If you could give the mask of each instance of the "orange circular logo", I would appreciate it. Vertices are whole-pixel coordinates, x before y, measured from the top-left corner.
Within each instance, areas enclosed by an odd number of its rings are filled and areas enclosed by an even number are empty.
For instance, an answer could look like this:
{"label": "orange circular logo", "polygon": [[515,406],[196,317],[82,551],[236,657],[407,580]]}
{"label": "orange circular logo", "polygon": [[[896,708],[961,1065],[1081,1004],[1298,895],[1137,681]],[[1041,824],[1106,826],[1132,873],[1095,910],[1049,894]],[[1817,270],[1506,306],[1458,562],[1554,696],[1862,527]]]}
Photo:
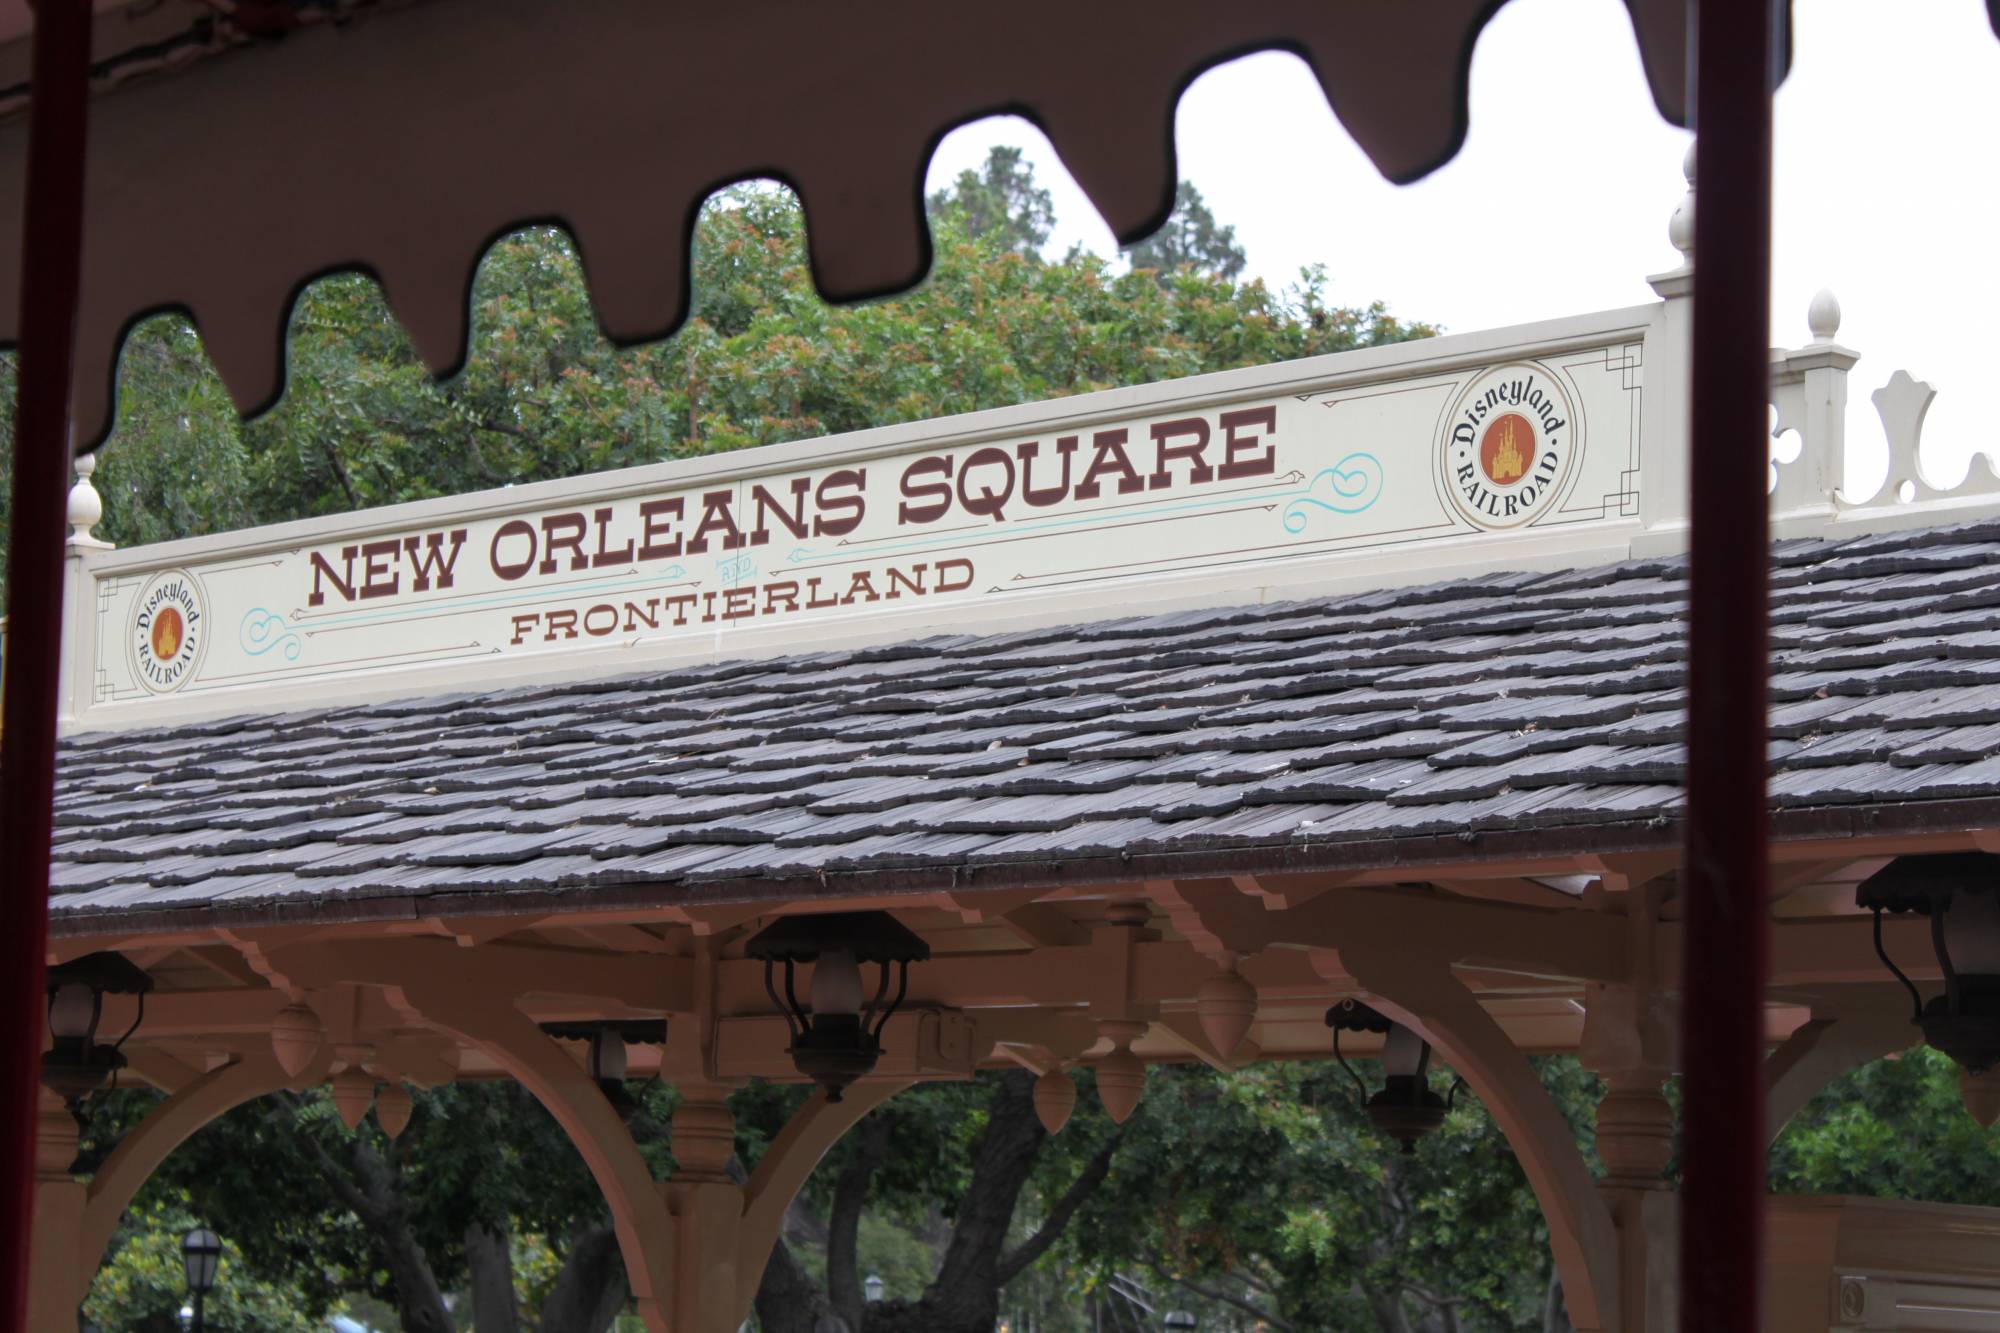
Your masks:
{"label": "orange circular logo", "polygon": [[1498,485],[1510,485],[1521,480],[1536,455],[1535,428],[1521,414],[1509,412],[1500,416],[1489,424],[1482,437],[1479,452],[1481,467],[1488,479]]}
{"label": "orange circular logo", "polygon": [[187,571],[175,569],[157,572],[144,586],[132,608],[128,634],[128,660],[138,683],[153,694],[176,691],[193,676],[201,664],[207,640],[207,614],[203,591],[197,579]]}
{"label": "orange circular logo", "polygon": [[180,612],[171,605],[161,608],[154,618],[150,633],[150,644],[153,655],[160,661],[171,661],[178,653],[183,637],[183,622]]}
{"label": "orange circular logo", "polygon": [[1436,478],[1441,494],[1471,526],[1492,530],[1533,524],[1558,512],[1583,449],[1582,423],[1564,378],[1540,362],[1524,361],[1491,366],[1465,382],[1443,422],[1439,437]]}

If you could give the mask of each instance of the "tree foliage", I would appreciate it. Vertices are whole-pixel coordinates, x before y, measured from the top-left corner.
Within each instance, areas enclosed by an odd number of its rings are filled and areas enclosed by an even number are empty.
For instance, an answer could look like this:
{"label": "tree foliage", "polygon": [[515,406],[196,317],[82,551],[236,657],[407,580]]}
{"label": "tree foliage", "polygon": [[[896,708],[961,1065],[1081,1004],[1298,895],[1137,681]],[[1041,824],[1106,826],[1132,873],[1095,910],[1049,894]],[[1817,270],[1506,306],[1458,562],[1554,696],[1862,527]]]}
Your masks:
{"label": "tree foliage", "polygon": [[1247,265],[1247,255],[1236,239],[1235,226],[1219,224],[1198,189],[1191,182],[1183,181],[1178,184],[1173,212],[1158,232],[1124,251],[1133,268],[1153,271],[1165,279],[1187,270],[1212,279],[1234,280]]}
{"label": "tree foliage", "polygon": [[1958,1067],[1945,1055],[1927,1046],[1919,1046],[1895,1056],[1870,1063],[1832,1082],[1793,1118],[1774,1144],[1770,1156],[1771,1187],[1778,1193],[1839,1194],[1990,1206],[2000,1199],[2000,1138],[1979,1125],[1961,1105]]}

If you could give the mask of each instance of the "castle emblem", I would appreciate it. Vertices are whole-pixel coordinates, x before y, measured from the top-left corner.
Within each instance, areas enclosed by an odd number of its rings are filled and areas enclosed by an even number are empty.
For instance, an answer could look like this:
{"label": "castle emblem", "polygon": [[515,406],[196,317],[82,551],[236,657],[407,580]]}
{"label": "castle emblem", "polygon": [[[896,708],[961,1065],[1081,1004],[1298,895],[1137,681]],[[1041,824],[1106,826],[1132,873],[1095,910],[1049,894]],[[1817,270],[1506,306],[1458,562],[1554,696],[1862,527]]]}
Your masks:
{"label": "castle emblem", "polygon": [[1558,376],[1540,363],[1515,363],[1487,370],[1464,388],[1450,413],[1440,443],[1440,485],[1460,515],[1480,528],[1511,528],[1533,523],[1552,510],[1569,477],[1581,437],[1573,403]]}
{"label": "castle emblem", "polygon": [[151,693],[167,693],[179,689],[193,673],[207,644],[206,612],[201,588],[193,576],[182,569],[161,572],[147,582],[135,604],[128,636],[130,662],[137,680]]}

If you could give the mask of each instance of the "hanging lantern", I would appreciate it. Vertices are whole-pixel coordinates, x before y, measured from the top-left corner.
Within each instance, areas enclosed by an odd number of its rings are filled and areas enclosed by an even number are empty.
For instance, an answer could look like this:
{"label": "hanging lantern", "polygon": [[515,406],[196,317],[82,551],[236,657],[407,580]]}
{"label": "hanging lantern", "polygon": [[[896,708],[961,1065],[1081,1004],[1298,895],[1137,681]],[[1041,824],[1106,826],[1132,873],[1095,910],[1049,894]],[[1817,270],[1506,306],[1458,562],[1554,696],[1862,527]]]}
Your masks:
{"label": "hanging lantern", "polygon": [[[1920,1027],[1928,1044],[1941,1051],[1973,1075],[1983,1075],[2000,1061],[2000,856],[1984,853],[1945,853],[1899,857],[1858,886],[1855,902],[1874,914],[1874,942],[1878,956],[1909,992],[1913,1006],[1913,1022]],[[1932,946],[1945,988],[1926,1003],[1915,985],[1889,956],[1882,940],[1881,914],[1907,911],[1930,917]]]}
{"label": "hanging lantern", "polygon": [[587,1043],[585,1062],[587,1072],[622,1120],[629,1122],[641,1108],[641,1103],[626,1087],[629,1065],[629,1044],[663,1045],[666,1039],[665,1019],[642,1019],[593,1022],[557,1022],[542,1024],[542,1030],[551,1037],[568,1040],[580,1040]]}
{"label": "hanging lantern", "polygon": [[[41,1082],[73,1108],[84,1098],[113,1079],[128,1063],[121,1049],[143,1019],[145,995],[152,989],[152,979],[122,954],[100,951],[47,970],[48,1022],[53,1045],[41,1058]],[[131,1026],[110,1045],[97,1041],[105,994],[131,994],[138,997],[138,1012]]]}
{"label": "hanging lantern", "polygon": [[[1431,1047],[1417,1033],[1350,997],[1327,1010],[1324,1021],[1333,1031],[1333,1053],[1358,1087],[1367,1115],[1378,1131],[1400,1143],[1405,1154],[1414,1153],[1416,1142],[1441,1126],[1455,1099],[1456,1082],[1450,1099],[1437,1095],[1429,1086],[1428,1075]],[[1381,1058],[1386,1078],[1384,1088],[1370,1097],[1365,1084],[1341,1052],[1340,1039],[1342,1031],[1378,1033],[1385,1039]]]}
{"label": "hanging lantern", "polygon": [[[880,1056],[880,1032],[907,995],[908,963],[929,959],[929,944],[885,911],[783,917],[747,942],[745,956],[764,960],[766,990],[786,1021],[792,1038],[788,1050],[798,1071],[821,1084],[829,1102],[839,1102],[845,1086],[873,1070]],[[807,1004],[802,1005],[795,993],[795,968],[800,963],[814,964]],[[879,969],[873,997],[864,1001],[861,964],[874,963]],[[784,990],[781,998],[775,982],[775,968],[783,964]],[[888,998],[892,964],[897,975],[894,997]]]}

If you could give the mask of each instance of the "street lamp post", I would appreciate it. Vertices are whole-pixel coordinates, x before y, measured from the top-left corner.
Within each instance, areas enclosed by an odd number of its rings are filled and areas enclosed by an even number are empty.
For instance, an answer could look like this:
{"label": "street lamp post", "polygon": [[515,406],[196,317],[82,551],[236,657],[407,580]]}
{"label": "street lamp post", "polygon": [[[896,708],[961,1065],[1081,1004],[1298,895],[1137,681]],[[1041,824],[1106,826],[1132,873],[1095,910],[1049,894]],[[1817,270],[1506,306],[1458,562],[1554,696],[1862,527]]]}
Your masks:
{"label": "street lamp post", "polygon": [[215,1282],[222,1249],[221,1240],[214,1231],[198,1225],[183,1236],[182,1247],[186,1281],[191,1297],[191,1306],[183,1311],[183,1325],[197,1333],[205,1333],[204,1313],[205,1299]]}
{"label": "street lamp post", "polygon": [[885,1295],[885,1281],[880,1275],[871,1273],[863,1282],[865,1296],[868,1303],[880,1303]]}

